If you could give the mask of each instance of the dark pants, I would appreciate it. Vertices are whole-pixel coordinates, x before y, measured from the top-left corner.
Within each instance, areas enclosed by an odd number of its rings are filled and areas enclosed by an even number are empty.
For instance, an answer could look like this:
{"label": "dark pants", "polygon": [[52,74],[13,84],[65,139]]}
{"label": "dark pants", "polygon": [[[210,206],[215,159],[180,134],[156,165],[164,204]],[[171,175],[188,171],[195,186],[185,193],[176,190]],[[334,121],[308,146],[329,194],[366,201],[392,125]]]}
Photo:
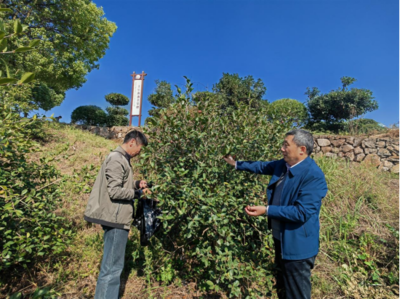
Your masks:
{"label": "dark pants", "polygon": [[103,226],[104,232],[104,247],[102,263],[96,287],[95,299],[115,299],[119,298],[120,278],[121,273],[124,267],[125,252],[129,231],[127,230]]}
{"label": "dark pants", "polygon": [[287,299],[311,299],[311,269],[313,269],[316,256],[301,260],[282,260],[281,247],[280,241],[274,238],[275,252],[275,263],[277,267],[277,275],[276,275],[278,295],[280,299],[286,298]]}

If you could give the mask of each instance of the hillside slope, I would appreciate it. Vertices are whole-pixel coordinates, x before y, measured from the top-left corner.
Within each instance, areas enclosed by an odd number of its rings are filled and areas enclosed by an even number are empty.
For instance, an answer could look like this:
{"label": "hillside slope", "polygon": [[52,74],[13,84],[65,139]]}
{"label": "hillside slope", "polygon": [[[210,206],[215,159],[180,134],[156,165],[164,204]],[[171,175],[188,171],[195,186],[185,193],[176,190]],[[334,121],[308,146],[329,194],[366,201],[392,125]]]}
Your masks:
{"label": "hillside slope", "polygon": [[[327,177],[329,192],[323,203],[321,214],[321,248],[312,277],[313,285],[313,298],[398,298],[398,256],[399,252],[398,233],[399,220],[398,175],[381,172],[367,165],[349,164],[343,161],[319,159],[317,161]],[[47,292],[57,294],[62,298],[82,298],[93,297],[102,254],[102,227],[88,225],[83,219],[83,214],[92,185],[102,162],[108,153],[116,147],[119,143],[64,125],[52,125],[44,128],[52,136],[42,143],[42,152],[31,158],[57,155],[56,167],[61,171],[63,178],[60,183],[63,193],[62,204],[56,212],[67,217],[74,225],[76,232],[72,246],[68,248],[67,253],[59,257],[48,257],[43,263],[25,272],[19,279],[3,283],[3,289],[8,295],[20,291],[26,295],[40,288],[47,287]],[[197,298],[225,298],[226,294],[208,294],[200,292],[196,287],[196,282],[189,279],[177,278],[170,284],[164,284],[165,278],[153,276],[145,260],[152,258],[148,250],[139,246],[137,229],[132,228],[126,254],[126,264],[122,277],[122,290],[123,298]],[[137,180],[141,178],[139,172],[135,171]]]}

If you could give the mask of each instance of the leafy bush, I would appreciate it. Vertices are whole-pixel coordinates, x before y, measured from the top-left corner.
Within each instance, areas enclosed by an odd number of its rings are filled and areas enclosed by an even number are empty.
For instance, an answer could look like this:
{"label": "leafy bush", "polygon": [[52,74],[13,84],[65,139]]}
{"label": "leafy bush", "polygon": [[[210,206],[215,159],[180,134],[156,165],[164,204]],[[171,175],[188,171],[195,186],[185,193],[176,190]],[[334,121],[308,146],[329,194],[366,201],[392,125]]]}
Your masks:
{"label": "leafy bush", "polygon": [[109,115],[120,115],[125,116],[129,113],[127,109],[120,107],[107,107],[106,110],[107,111]]}
{"label": "leafy bush", "polygon": [[118,126],[128,126],[129,124],[128,118],[123,115],[120,115],[108,114],[106,120],[106,125],[107,127]]}
{"label": "leafy bush", "polygon": [[292,121],[299,125],[303,124],[306,120],[308,116],[307,109],[304,104],[294,99],[285,98],[281,99],[275,101],[270,104],[270,114],[274,113],[277,117],[280,116],[286,120]]}
{"label": "leafy bush", "polygon": [[124,95],[117,93],[111,93],[107,95],[106,94],[105,98],[107,102],[114,106],[123,106],[128,104],[129,102],[129,98]]}
{"label": "leafy bush", "polygon": [[106,123],[107,119],[107,115],[100,107],[93,105],[88,105],[86,106],[80,106],[78,107],[72,112],[71,117],[71,122],[74,123],[86,125],[96,126],[103,125]]}
{"label": "leafy bush", "polygon": [[192,106],[191,91],[191,84],[188,80],[186,96],[179,93],[176,103],[161,111],[159,118],[152,118],[146,131],[152,141],[141,156],[139,167],[145,178],[158,183],[153,194],[160,200],[163,211],[162,221],[164,231],[160,232],[159,241],[153,239],[151,262],[146,260],[146,267],[151,269],[160,276],[172,280],[171,275],[177,275],[196,280],[203,289],[227,290],[231,297],[238,297],[241,293],[254,297],[262,295],[261,289],[272,288],[271,260],[273,253],[272,239],[267,231],[267,222],[265,217],[247,218],[243,208],[249,204],[263,204],[265,200],[266,177],[235,171],[221,159],[223,155],[234,152],[239,160],[269,160],[280,157],[279,150],[285,132],[291,128],[291,123],[268,118],[267,108],[252,108],[251,105],[239,104],[238,110],[222,116],[218,101],[208,100],[197,102],[197,106]]}
{"label": "leafy bush", "polygon": [[0,108],[0,237],[0,246],[1,258],[0,271],[19,265],[26,267],[39,259],[62,252],[69,242],[71,231],[64,218],[53,212],[58,208],[60,197],[60,192],[57,184],[60,179],[59,172],[50,164],[52,157],[44,158],[39,161],[32,160],[29,154],[38,151],[38,144],[31,140],[31,135],[36,128],[32,125],[37,122],[36,118],[29,120],[20,118],[19,114],[2,102]]}

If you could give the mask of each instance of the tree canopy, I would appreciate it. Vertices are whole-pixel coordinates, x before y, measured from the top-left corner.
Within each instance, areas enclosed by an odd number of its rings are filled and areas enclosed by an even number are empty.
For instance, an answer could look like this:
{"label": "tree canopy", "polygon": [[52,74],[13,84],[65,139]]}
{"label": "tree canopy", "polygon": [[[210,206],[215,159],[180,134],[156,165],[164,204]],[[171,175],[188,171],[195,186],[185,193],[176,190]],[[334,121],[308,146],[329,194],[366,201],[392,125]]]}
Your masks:
{"label": "tree canopy", "polygon": [[[220,110],[237,109],[237,105],[240,103],[244,103],[250,105],[255,108],[259,107],[268,103],[263,97],[266,91],[266,87],[261,79],[256,80],[251,76],[241,77],[237,74],[224,73],[219,82],[213,86],[212,91],[199,91],[193,94],[193,102],[197,103],[211,98],[219,103]],[[173,95],[171,84],[165,81],[156,80],[157,85],[154,92],[148,98],[150,103],[155,106],[149,112],[149,116],[158,116],[161,108],[167,108],[176,101]],[[179,93],[180,88],[177,88]]]}
{"label": "tree canopy", "polygon": [[13,13],[2,13],[1,17],[6,24],[16,18],[20,19],[22,23],[27,25],[26,34],[20,41],[13,40],[9,42],[12,44],[28,42],[39,38],[38,51],[25,52],[18,55],[8,56],[4,59],[11,69],[23,72],[28,69],[36,74],[36,82],[39,87],[32,83],[23,89],[17,89],[10,87],[2,96],[15,100],[20,110],[25,112],[39,108],[48,110],[61,103],[68,89],[81,87],[86,80],[85,77],[88,72],[99,67],[98,60],[103,57],[108,46],[111,37],[116,29],[116,25],[105,18],[102,8],[98,8],[93,2],[86,0],[42,1],[20,0],[6,0],[2,3],[12,9]]}
{"label": "tree canopy", "polygon": [[325,94],[321,94],[317,87],[313,87],[312,89],[308,88],[305,94],[309,97],[307,104],[312,123],[320,123],[322,122],[330,125],[353,119],[366,113],[378,109],[378,105],[377,101],[373,100],[372,91],[365,89],[352,88],[348,90],[348,86],[355,82],[356,79],[349,77],[341,77],[342,87]]}
{"label": "tree canopy", "polygon": [[307,119],[308,115],[306,106],[302,103],[294,99],[287,98],[283,98],[270,103],[269,108],[269,116],[273,115],[280,116],[295,123],[298,125],[304,124]]}
{"label": "tree canopy", "polygon": [[78,107],[72,112],[71,117],[71,122],[84,125],[99,126],[106,124],[107,120],[107,115],[100,107],[93,105],[87,105],[85,106],[80,106]]}

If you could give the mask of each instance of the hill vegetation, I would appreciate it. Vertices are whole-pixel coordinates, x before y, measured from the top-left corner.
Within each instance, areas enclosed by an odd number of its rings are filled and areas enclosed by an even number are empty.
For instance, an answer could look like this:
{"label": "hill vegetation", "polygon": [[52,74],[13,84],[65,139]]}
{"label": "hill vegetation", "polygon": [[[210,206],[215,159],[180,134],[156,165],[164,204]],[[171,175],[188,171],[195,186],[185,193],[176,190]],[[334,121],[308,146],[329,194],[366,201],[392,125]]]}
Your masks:
{"label": "hill vegetation", "polygon": [[[343,161],[318,158],[317,162],[326,174],[329,190],[321,211],[321,248],[313,274],[313,298],[398,298],[398,292],[398,176],[378,171],[374,168],[364,164],[348,164]],[[106,155],[119,144],[114,141],[105,139],[66,125],[46,121],[29,133],[31,138],[37,138],[39,152],[26,153],[27,161],[54,168],[59,178],[51,181],[57,193],[52,196],[43,195],[46,200],[56,206],[52,212],[62,221],[60,225],[69,224],[70,233],[63,232],[59,233],[65,248],[51,254],[33,255],[26,267],[18,263],[1,270],[1,294],[5,296],[17,293],[28,294],[57,295],[66,297],[93,297],[102,254],[102,229],[97,226],[87,226],[82,217],[92,185],[102,162]],[[211,290],[212,284],[203,284],[196,272],[176,264],[160,263],[164,258],[171,255],[159,243],[159,239],[153,238],[150,247],[140,247],[137,229],[132,228],[127,250],[126,265],[122,277],[123,283],[122,288],[123,298],[156,298],[181,297],[192,298],[202,295],[209,298],[237,297],[228,286],[221,285],[219,290]],[[273,279],[265,274],[273,256],[270,232],[262,231],[262,237],[254,247],[254,252],[263,252],[267,269],[253,272],[258,276],[255,284],[239,287],[241,293],[250,292],[249,288],[253,289],[253,296],[257,296],[257,292],[268,294],[274,299]],[[135,168],[136,178],[143,178],[139,168]],[[186,263],[193,263],[197,256],[192,256]],[[265,186],[267,180],[259,182],[260,187]],[[1,200],[11,200],[2,193]],[[19,232],[13,231],[14,236],[23,235]],[[179,175],[179,168],[171,172]],[[43,236],[53,236],[48,231]],[[218,281],[209,279],[214,285]],[[20,195],[21,202],[27,201]],[[152,153],[150,149],[144,155]],[[1,186],[8,183],[3,180]],[[5,152],[3,147],[2,160]]]}

